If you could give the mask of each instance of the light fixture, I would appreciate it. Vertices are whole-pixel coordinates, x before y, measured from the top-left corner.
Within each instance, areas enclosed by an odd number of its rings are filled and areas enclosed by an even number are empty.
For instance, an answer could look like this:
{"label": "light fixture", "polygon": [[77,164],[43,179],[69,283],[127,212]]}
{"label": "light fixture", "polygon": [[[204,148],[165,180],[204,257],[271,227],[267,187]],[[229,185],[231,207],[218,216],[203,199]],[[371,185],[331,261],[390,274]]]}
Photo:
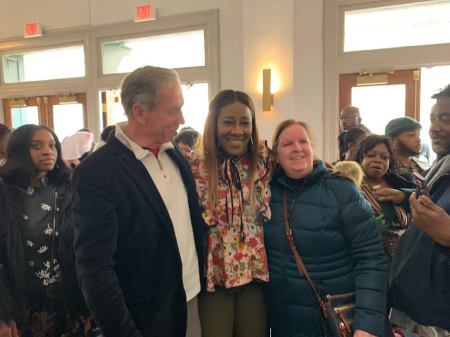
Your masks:
{"label": "light fixture", "polygon": [[270,111],[273,104],[273,95],[271,91],[271,69],[263,69],[263,111]]}

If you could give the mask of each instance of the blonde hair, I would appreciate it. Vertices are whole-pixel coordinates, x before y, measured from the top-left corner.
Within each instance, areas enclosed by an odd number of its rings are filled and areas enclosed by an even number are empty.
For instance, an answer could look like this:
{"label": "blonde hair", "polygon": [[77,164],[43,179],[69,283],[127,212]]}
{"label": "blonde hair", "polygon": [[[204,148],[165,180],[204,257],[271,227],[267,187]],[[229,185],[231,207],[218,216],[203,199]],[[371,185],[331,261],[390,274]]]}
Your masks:
{"label": "blonde hair", "polygon": [[335,164],[332,168],[332,175],[346,178],[350,180],[359,188],[360,188],[364,178],[364,173],[361,167],[357,162],[351,161],[340,161]]}
{"label": "blonde hair", "polygon": [[254,200],[254,191],[253,186],[256,179],[256,170],[259,157],[258,147],[259,141],[258,131],[256,125],[254,104],[250,97],[244,92],[232,90],[223,90],[216,95],[210,103],[208,115],[205,123],[204,130],[200,145],[199,151],[204,157],[208,177],[207,182],[207,188],[209,192],[211,205],[214,209],[217,205],[218,199],[217,189],[219,180],[218,172],[219,168],[218,161],[218,130],[217,126],[219,117],[221,110],[224,106],[238,102],[243,104],[248,107],[251,112],[252,118],[252,133],[250,142],[247,149],[249,157],[250,165],[248,175],[248,179],[251,183],[250,192],[251,200]]}

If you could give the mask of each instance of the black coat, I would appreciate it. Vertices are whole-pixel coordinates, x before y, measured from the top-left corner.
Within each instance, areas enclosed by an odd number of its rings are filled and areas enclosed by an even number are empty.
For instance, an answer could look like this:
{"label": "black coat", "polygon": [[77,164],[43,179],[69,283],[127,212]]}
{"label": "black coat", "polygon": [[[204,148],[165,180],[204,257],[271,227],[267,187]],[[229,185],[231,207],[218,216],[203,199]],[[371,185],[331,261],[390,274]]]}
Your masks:
{"label": "black coat", "polygon": [[[73,175],[74,197],[74,215],[76,267],[87,303],[105,337],[116,336],[168,336],[172,337],[185,336],[187,319],[186,298],[182,277],[182,264],[172,223],[164,203],[155,185],[143,164],[115,137],[111,137],[106,145],[93,154],[77,167]],[[187,163],[177,149],[168,151],[171,158],[179,168],[187,192],[200,272],[204,269],[203,235],[204,225],[193,180]]]}
{"label": "black coat", "polygon": [[[23,336],[31,335],[30,328],[35,322],[34,313],[45,310],[57,315],[53,318],[52,334],[61,334],[71,329],[66,318],[78,320],[80,314],[89,315],[75,276],[74,264],[71,202],[72,198],[69,187],[68,175],[58,186],[50,185],[40,189],[39,196],[29,197],[27,191],[14,185],[7,185],[0,179],[0,321],[15,321]],[[56,235],[49,248],[53,252],[61,271],[62,277],[60,281],[46,287],[36,275],[36,271],[41,268],[34,269],[28,259],[39,260],[36,248],[31,250],[26,238],[29,233],[33,232],[32,237],[42,236],[42,241],[34,241],[36,247],[45,245],[49,242],[48,233],[41,233],[42,227],[48,223],[49,218],[43,217],[41,223],[33,223],[33,227],[24,219],[23,214],[28,214],[25,205],[25,197],[38,205],[47,199],[42,199],[42,195],[49,195],[51,199],[56,191],[59,194],[56,218]]]}
{"label": "black coat", "polygon": [[[402,311],[419,324],[439,327],[450,331],[450,247],[443,247],[412,223],[400,240],[399,246],[394,257],[392,281],[390,292],[393,307]],[[438,161],[438,165],[434,164],[426,177],[432,200],[450,215],[450,154]]]}

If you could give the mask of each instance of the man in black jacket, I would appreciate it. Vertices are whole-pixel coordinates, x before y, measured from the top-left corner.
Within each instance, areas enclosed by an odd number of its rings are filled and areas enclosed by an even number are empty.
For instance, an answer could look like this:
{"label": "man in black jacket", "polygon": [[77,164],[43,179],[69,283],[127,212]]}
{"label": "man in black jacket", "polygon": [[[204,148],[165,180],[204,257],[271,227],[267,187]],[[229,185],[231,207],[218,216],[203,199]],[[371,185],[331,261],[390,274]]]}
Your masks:
{"label": "man in black jacket", "polygon": [[416,194],[411,195],[410,204],[414,222],[403,236],[397,250],[393,268],[393,276],[391,288],[392,302],[394,308],[391,319],[396,324],[407,330],[422,336],[450,336],[450,163],[450,85],[433,97],[437,100],[432,109],[431,116],[430,136],[432,143],[432,147],[438,158],[429,170],[426,176],[427,184],[430,191],[430,198],[424,195],[416,199]]}
{"label": "man in black jacket", "polygon": [[107,144],[87,158],[74,172],[73,183],[75,191],[74,206],[75,250],[77,270],[83,292],[89,307],[105,337],[121,336],[126,337],[180,337],[201,335],[196,301],[203,269],[203,222],[194,184],[188,164],[171,142],[180,124],[184,123],[181,109],[184,103],[178,75],[169,69],[146,66],[130,73],[123,81],[120,95],[129,122],[116,124],[115,136],[109,138]]}

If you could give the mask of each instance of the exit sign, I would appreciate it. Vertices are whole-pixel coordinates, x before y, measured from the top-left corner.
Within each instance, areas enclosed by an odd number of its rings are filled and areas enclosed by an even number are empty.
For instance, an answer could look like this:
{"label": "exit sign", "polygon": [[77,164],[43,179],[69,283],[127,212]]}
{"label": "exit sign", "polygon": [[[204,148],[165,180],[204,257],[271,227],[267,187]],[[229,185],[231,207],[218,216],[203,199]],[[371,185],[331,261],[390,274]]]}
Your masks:
{"label": "exit sign", "polygon": [[33,22],[31,23],[26,23],[24,26],[24,38],[29,38],[38,37],[42,36],[42,27],[39,23]]}
{"label": "exit sign", "polygon": [[155,8],[150,4],[145,4],[141,5],[136,6],[136,15],[134,21],[135,22],[144,22],[154,20],[156,20],[156,8]]}

